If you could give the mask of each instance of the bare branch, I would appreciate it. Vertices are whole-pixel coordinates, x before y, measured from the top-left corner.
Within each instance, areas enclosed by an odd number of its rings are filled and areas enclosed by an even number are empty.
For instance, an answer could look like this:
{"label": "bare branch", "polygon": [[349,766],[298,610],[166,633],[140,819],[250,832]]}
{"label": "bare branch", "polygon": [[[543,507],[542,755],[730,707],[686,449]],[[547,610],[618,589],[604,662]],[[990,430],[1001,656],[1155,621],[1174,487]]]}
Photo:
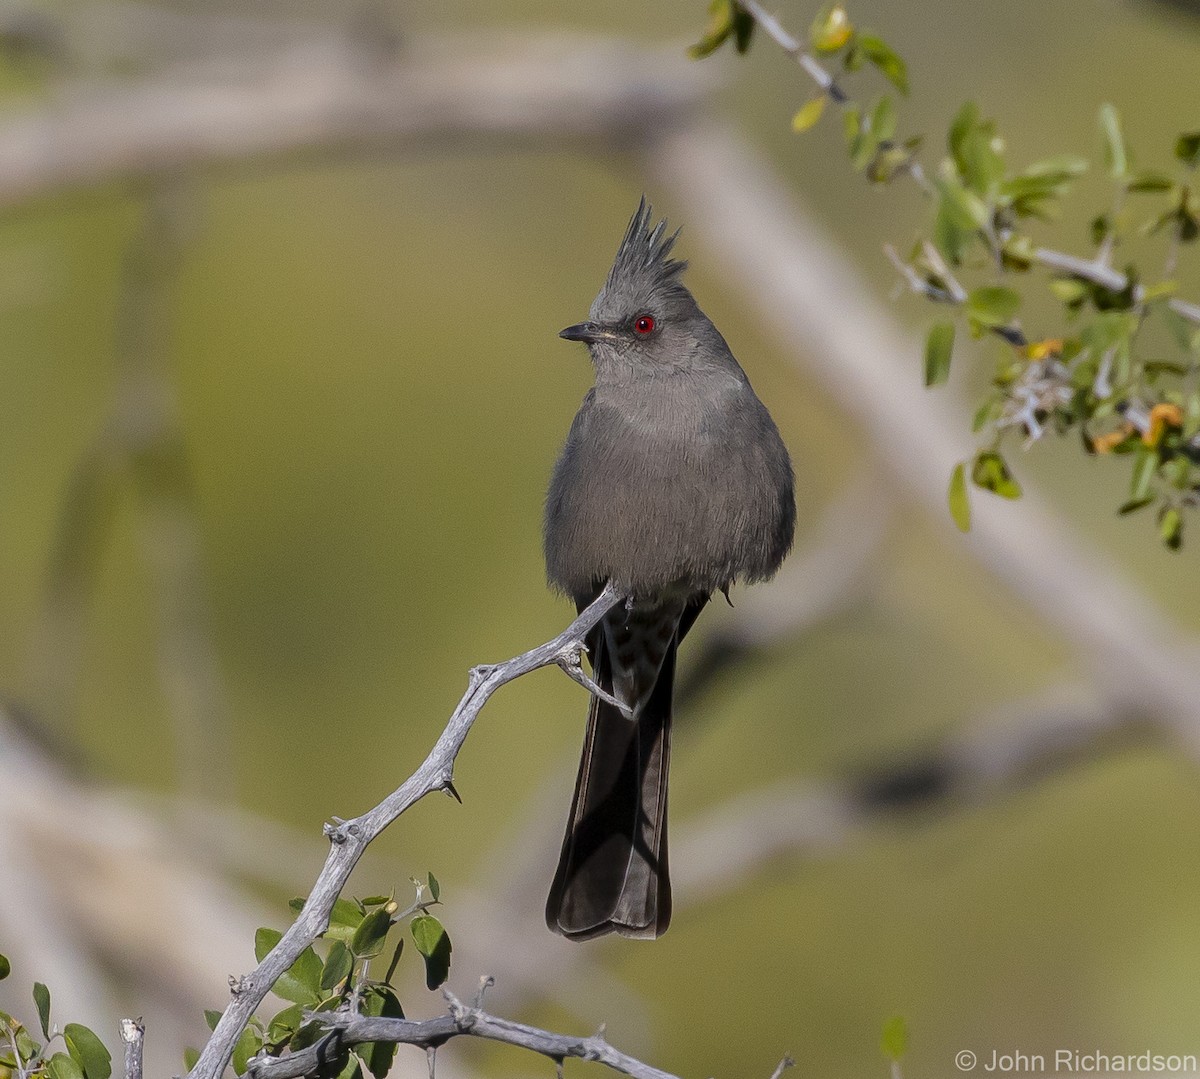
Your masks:
{"label": "bare branch", "polygon": [[672,1075],[621,1052],[608,1043],[602,1031],[589,1037],[568,1036],[494,1016],[478,1007],[464,1004],[448,991],[444,992],[449,1008],[448,1014],[427,1020],[389,1019],[346,1014],[316,1014],[312,1016],[331,1030],[331,1036],[307,1048],[280,1058],[258,1058],[250,1063],[247,1074],[253,1079],[294,1079],[319,1072],[326,1062],[351,1045],[380,1041],[411,1045],[434,1050],[457,1036],[477,1037],[521,1047],[559,1062],[568,1057],[601,1063],[614,1071],[640,1079],[677,1079]]}
{"label": "bare branch", "polygon": [[608,585],[596,600],[553,640],[500,664],[476,667],[470,672],[468,688],[430,753],[410,778],[373,809],[355,819],[326,825],[325,831],[332,844],[327,860],[296,920],[255,971],[236,980],[232,988],[232,998],[190,1075],[192,1079],[218,1079],[227,1064],[239,1035],[277,979],[327,927],[332,907],[365,849],[388,825],[429,792],[452,789],[453,764],[480,711],[497,688],[536,669],[557,664],[565,650],[579,646],[591,629],[625,597]]}
{"label": "bare branch", "polygon": [[[1122,292],[1130,286],[1128,277],[1100,261],[1081,258],[1046,248],[1037,248],[1033,254],[1033,260],[1044,267],[1089,281],[1113,292]],[[1175,298],[1167,300],[1167,307],[1190,322],[1200,324],[1200,305]],[[1144,290],[1140,285],[1134,287],[1133,298],[1136,304],[1144,298]]]}
{"label": "bare branch", "polygon": [[673,871],[678,911],[741,888],[766,866],[780,859],[810,859],[826,857],[903,812],[918,809],[961,810],[1015,795],[1036,781],[1124,751],[1131,746],[1162,741],[1162,733],[1146,717],[1111,698],[1100,698],[1083,686],[1067,685],[990,711],[944,741],[829,782],[788,780],[736,796],[683,823],[675,844]]}
{"label": "bare branch", "polygon": [[491,32],[486,38],[417,39],[399,57],[379,64],[333,40],[260,53],[244,64],[213,63],[142,80],[130,86],[99,85],[17,116],[0,125],[0,209],[72,189],[112,182],[306,155],[404,149],[494,139],[510,150],[515,141],[621,148],[650,130],[669,125],[696,107],[715,83],[713,70],[688,62],[678,51],[638,50],[626,42],[603,42],[558,34],[530,36],[502,45]]}
{"label": "bare branch", "polygon": [[782,1075],[789,1069],[795,1065],[794,1059],[789,1055],[782,1058],[769,1079],[781,1079]]}
{"label": "bare branch", "polygon": [[121,1021],[120,1030],[121,1039],[124,1044],[124,1073],[125,1079],[142,1079],[143,1073],[143,1056],[144,1026],[140,1018],[136,1019],[125,1018]]}
{"label": "bare branch", "polygon": [[790,34],[775,17],[768,12],[755,0],[739,0],[739,5],[751,15],[760,28],[800,65],[818,86],[831,100],[840,105],[848,103],[848,97],[829,72],[804,49],[799,40]]}

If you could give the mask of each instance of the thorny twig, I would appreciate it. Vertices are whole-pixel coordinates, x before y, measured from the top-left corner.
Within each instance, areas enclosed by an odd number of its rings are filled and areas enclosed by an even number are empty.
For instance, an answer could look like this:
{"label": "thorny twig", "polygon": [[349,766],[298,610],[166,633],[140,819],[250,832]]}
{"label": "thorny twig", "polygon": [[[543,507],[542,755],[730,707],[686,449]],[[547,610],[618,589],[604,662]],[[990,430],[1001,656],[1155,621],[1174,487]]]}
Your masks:
{"label": "thorny twig", "polygon": [[589,631],[624,598],[610,585],[566,629],[551,641],[502,663],[472,668],[467,690],[432,750],[411,777],[378,805],[356,819],[327,824],[324,831],[332,844],[327,860],[300,914],[278,943],[253,972],[232,982],[232,998],[190,1074],[190,1079],[217,1079],[224,1071],[240,1034],[274,983],[327,928],[332,907],[366,847],[395,819],[426,795],[437,790],[453,791],[453,767],[458,754],[483,706],[498,687],[534,670],[560,663],[564,652],[581,647]]}

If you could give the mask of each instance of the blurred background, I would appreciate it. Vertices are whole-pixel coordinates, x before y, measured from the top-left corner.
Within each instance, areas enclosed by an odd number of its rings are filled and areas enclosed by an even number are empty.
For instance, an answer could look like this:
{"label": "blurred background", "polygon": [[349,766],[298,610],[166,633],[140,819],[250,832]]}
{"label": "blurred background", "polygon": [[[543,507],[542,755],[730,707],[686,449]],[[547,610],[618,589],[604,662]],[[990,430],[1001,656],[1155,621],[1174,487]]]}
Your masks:
{"label": "blurred background", "polygon": [[[493,1012],[581,1034],[606,1021],[613,1044],[680,1075],[767,1075],[786,1051],[807,1075],[884,1075],[878,1032],[889,1014],[908,1018],[911,1076],[950,1074],[957,1050],[1200,1053],[1193,982],[1200,955],[1200,584],[1195,537],[1170,555],[1142,519],[1117,519],[1126,472],[1053,442],[1012,458],[1030,500],[980,508],[976,534],[960,537],[943,507],[950,467],[971,452],[970,401],[993,368],[993,344],[961,346],[949,389],[920,390],[920,333],[934,312],[897,289],[881,243],[906,247],[928,222],[915,187],[871,188],[848,169],[836,117],[798,138],[788,122],[812,91],[800,70],[763,37],[747,58],[684,59],[707,22],[703,0],[565,6],[538,0],[340,6],[289,4],[77,3],[0,10],[0,363],[0,776],[0,949],[14,961],[0,1006],[28,1016],[31,981],[50,984],[59,1021],[88,1021],[114,1046],[119,1015],[146,1016],[148,1068],[170,1075],[205,1034],[201,1008],[225,1006],[228,976],[253,967],[253,927],[288,923],[287,898],[305,893],[324,860],[323,819],[362,813],[411,773],[443,727],[473,664],[510,657],[556,634],[572,612],[544,588],[539,515],[551,464],[591,376],[585,353],[555,335],[586,314],[641,192],[678,226],[690,284],[776,417],[796,461],[801,527],[789,572],[710,610],[688,643],[672,775],[672,852],[679,897],[671,931],[657,943],[566,944],[541,924],[587,710],[583,691],[553,670],[508,685],[488,706],[456,765],[463,803],[427,798],[372,846],[350,886],[361,897],[436,872],[456,953],[449,986],[464,997],[490,972]],[[900,130],[929,133],[927,164],[963,99],[995,116],[1016,164],[1064,151],[1097,158],[1096,108],[1114,102],[1142,166],[1167,167],[1175,134],[1194,129],[1200,26],[1186,7],[1097,0],[995,4],[857,2],[850,12],[907,58],[913,87]],[[776,265],[733,214],[747,208],[840,302],[793,308],[752,277]],[[1085,255],[1089,221],[1111,197],[1096,169],[1040,241]],[[543,1073],[525,1053],[456,1043],[438,1057],[441,1076]],[[402,996],[409,1016],[437,1015],[444,1002],[414,982]],[[854,355],[830,351],[839,326],[869,330]],[[802,34],[817,8],[789,2],[779,17]],[[1180,294],[1200,299],[1200,272],[1184,253]],[[1023,315],[1032,337],[1056,334],[1032,302]],[[396,1074],[423,1071],[421,1055],[401,1048]],[[713,165],[700,195],[692,159]],[[736,180],[757,176],[781,202]]]}

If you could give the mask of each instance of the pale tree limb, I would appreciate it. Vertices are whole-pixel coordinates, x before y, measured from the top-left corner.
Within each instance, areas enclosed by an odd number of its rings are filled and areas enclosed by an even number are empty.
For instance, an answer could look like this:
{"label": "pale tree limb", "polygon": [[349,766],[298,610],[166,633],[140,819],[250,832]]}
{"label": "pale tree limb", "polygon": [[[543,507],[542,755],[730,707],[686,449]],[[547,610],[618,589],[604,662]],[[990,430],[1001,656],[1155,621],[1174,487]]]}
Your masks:
{"label": "pale tree limb", "polygon": [[[266,905],[222,873],[207,851],[157,813],[147,812],[146,799],[107,786],[86,781],[25,733],[9,708],[0,707],[0,761],[4,761],[5,795],[0,801],[0,864],[16,867],[0,890],[0,936],[15,965],[52,985],[58,1012],[99,1031],[110,1029],[119,1010],[111,988],[115,983],[147,1000],[144,1013],[156,1036],[150,1053],[160,1074],[178,1058],[164,1049],[193,1038],[194,1017],[212,1002],[212,988],[246,960],[247,943],[268,916]],[[0,1009],[16,1011],[17,977],[0,982]],[[319,851],[309,849],[293,861],[291,889],[302,866],[320,867]]]}
{"label": "pale tree limb", "polygon": [[1161,733],[1146,717],[1080,686],[1067,684],[987,712],[950,737],[892,760],[868,766],[843,779],[826,781],[788,779],[768,787],[738,795],[685,822],[673,844],[673,874],[678,910],[720,897],[747,884],[767,866],[780,860],[828,859],[880,825],[910,811],[963,810],[1013,796],[1034,783],[1143,744],[1162,742]]}
{"label": "pale tree limb", "polygon": [[123,85],[99,85],[63,101],[32,109],[0,124],[0,209],[82,187],[273,160],[417,148],[496,140],[508,150],[522,141],[607,149],[672,122],[695,107],[715,84],[712,73],[673,53],[561,34],[523,35],[505,44],[492,32],[486,38],[418,39],[400,57],[377,64],[343,41],[329,40],[266,52],[243,64],[217,63]]}
{"label": "pale tree limb", "polygon": [[211,630],[191,475],[169,362],[176,279],[192,208],[181,183],[161,182],[145,195],[142,224],[125,251],[114,348],[117,378],[104,422],[74,466],[58,516],[31,662],[42,714],[59,733],[74,720],[82,666],[82,639],[89,604],[112,530],[121,492],[130,488],[137,498],[136,533],[151,581],[158,622],[156,638],[159,678],[176,743],[175,765],[181,788],[192,798],[226,799],[230,756],[228,712]]}
{"label": "pale tree limb", "polygon": [[895,518],[895,500],[875,473],[856,480],[823,511],[805,542],[793,551],[769,587],[741,591],[732,611],[724,610],[691,650],[676,683],[676,703],[683,707],[732,666],[815,629],[865,597],[875,577],[877,556]]}
{"label": "pale tree limb", "polygon": [[472,668],[467,690],[430,753],[409,779],[371,810],[355,819],[328,824],[325,830],[332,846],[327,859],[295,922],[253,972],[232,982],[232,997],[190,1074],[191,1079],[217,1079],[228,1064],[236,1041],[275,982],[327,928],[331,910],[367,845],[400,815],[425,796],[441,789],[455,795],[452,767],[480,711],[497,688],[532,671],[551,665],[577,669],[587,633],[624,598],[612,586],[606,586],[596,600],[553,640],[503,663]]}

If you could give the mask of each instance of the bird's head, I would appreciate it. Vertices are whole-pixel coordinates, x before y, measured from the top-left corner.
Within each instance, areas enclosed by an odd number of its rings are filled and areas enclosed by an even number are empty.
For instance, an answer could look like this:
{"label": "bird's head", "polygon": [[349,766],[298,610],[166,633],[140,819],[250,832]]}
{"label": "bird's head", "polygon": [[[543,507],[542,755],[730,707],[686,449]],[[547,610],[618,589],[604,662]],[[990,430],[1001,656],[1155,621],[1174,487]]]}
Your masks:
{"label": "bird's head", "polygon": [[645,372],[686,365],[692,362],[699,342],[715,331],[680,278],[687,263],[669,257],[679,232],[667,235],[665,219],[651,228],[652,211],[644,196],[627,229],[605,283],[591,307],[588,321],[562,329],[560,336],[568,340],[586,342],[598,371],[608,367]]}

